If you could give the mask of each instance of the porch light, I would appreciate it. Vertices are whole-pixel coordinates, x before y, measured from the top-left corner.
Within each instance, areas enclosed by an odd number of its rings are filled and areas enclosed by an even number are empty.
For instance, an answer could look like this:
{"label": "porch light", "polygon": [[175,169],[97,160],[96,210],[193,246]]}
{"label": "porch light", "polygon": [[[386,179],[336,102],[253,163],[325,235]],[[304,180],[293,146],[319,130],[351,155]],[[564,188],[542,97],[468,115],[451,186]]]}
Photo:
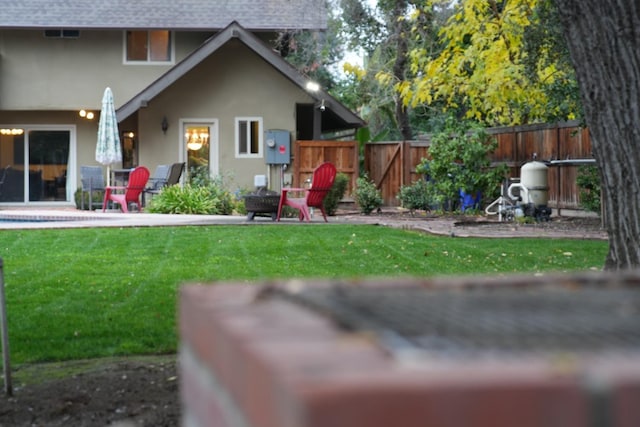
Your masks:
{"label": "porch light", "polygon": [[317,83],[313,81],[309,81],[306,85],[306,89],[312,92],[316,92],[320,89],[320,85]]}
{"label": "porch light", "polygon": [[90,111],[87,111],[83,109],[79,111],[79,116],[86,119],[91,120],[94,118],[94,113]]}
{"label": "porch light", "polygon": [[185,134],[186,143],[188,150],[195,151],[200,150],[204,144],[208,141],[209,136],[208,132],[199,132],[196,128],[191,132],[187,131]]}

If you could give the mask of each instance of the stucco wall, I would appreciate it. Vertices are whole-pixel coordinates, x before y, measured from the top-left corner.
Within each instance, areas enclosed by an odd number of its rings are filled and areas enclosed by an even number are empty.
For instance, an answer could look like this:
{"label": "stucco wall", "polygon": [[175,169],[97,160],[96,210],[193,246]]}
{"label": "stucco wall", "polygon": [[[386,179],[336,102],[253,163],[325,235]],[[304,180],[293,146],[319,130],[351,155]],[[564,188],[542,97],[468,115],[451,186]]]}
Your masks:
{"label": "stucco wall", "polygon": [[[227,178],[232,177],[233,186],[252,189],[254,175],[269,172],[264,157],[253,159],[240,159],[235,157],[235,117],[242,116],[263,117],[263,130],[274,129],[285,129],[295,136],[296,122],[296,103],[309,103],[314,101],[305,91],[296,86],[258,56],[239,42],[233,41],[226,45],[151,101],[148,106],[139,111],[139,126],[140,162],[152,168],[159,164],[175,162],[183,149],[180,119],[216,119],[218,124],[218,170],[220,175]],[[279,189],[279,167],[273,167],[270,179],[272,189]],[[164,135],[161,129],[162,117],[167,117],[169,128]]]}
{"label": "stucco wall", "polygon": [[[80,31],[80,37],[76,39],[45,38],[42,31],[6,30],[0,33],[0,110],[76,110],[82,108],[99,109],[102,92],[107,85],[113,89],[116,107],[127,101],[173,65],[123,64],[123,31]],[[175,51],[176,61],[180,60],[202,43],[211,33],[175,33]]]}

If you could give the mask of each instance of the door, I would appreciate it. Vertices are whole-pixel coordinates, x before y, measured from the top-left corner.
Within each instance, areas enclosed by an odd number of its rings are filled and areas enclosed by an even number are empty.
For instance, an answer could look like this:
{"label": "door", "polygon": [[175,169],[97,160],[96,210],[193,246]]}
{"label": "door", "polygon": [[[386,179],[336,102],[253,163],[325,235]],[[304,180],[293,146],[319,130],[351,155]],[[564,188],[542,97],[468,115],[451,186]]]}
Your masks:
{"label": "door", "polygon": [[188,182],[202,183],[218,175],[218,141],[217,120],[213,119],[182,119],[182,140],[181,161],[186,162],[186,166],[185,175]]}
{"label": "door", "polygon": [[68,201],[70,192],[68,175],[71,165],[73,131],[68,128],[51,128],[34,126],[19,128],[0,128],[0,202],[11,202],[20,203],[39,202]]}

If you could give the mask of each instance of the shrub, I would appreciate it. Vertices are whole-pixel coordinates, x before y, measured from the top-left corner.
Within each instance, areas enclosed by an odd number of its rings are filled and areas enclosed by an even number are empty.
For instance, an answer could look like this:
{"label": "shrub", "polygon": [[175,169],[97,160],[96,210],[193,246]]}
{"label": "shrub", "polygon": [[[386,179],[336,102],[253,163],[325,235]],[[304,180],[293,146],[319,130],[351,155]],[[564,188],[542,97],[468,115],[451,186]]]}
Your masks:
{"label": "shrub", "polygon": [[213,182],[206,187],[202,187],[208,190],[213,201],[214,207],[214,214],[221,215],[231,215],[233,212],[236,205],[235,199],[234,195],[227,190],[222,187],[222,185],[215,182]]}
{"label": "shrub", "polygon": [[338,173],[333,184],[332,188],[326,196],[323,203],[326,214],[332,216],[336,213],[339,203],[345,195],[347,189],[349,178],[346,174],[342,173]]}
{"label": "shrub", "polygon": [[153,197],[147,208],[147,212],[170,214],[215,214],[215,203],[207,187],[197,187],[187,183],[185,186],[175,185],[163,188],[160,193]]}
{"label": "shrub", "polygon": [[[77,209],[82,209],[82,198],[84,198],[84,210],[91,210],[91,204],[89,201],[89,192],[83,192],[81,188],[78,188],[74,195],[75,204]],[[94,191],[92,197],[94,206],[100,205],[101,207],[104,197],[104,191]]]}
{"label": "shrub", "polygon": [[183,187],[176,185],[163,188],[161,192],[152,199],[148,206],[147,211],[155,213],[178,214],[198,214],[221,215],[229,215],[233,213],[237,203],[234,195],[222,186],[221,180],[211,179],[199,181],[201,185],[195,185],[192,183],[187,184]]}
{"label": "shrub", "polygon": [[454,119],[448,118],[443,132],[433,135],[429,153],[431,159],[422,159],[421,163],[416,167],[416,171],[424,175],[434,184],[434,197],[443,208],[455,210],[455,204],[446,202],[459,200],[461,190],[468,194],[475,194],[480,191],[486,198],[491,199],[498,194],[500,184],[506,175],[507,169],[506,165],[492,167],[489,154],[497,148],[497,141],[489,137],[483,129]]}
{"label": "shrub", "polygon": [[578,170],[577,179],[577,183],[579,190],[580,204],[585,210],[600,213],[601,211],[601,188],[600,179],[597,167],[589,165],[587,166],[581,166]]}
{"label": "shrub", "polygon": [[424,180],[421,179],[408,186],[401,187],[397,197],[404,208],[409,209],[412,213],[416,210],[430,210],[436,204],[433,195],[433,186]]}
{"label": "shrub", "polygon": [[359,207],[361,212],[368,216],[373,211],[381,206],[383,202],[381,194],[372,181],[371,182],[366,175],[357,179],[357,186],[356,186],[354,198]]}
{"label": "shrub", "polygon": [[191,167],[189,171],[189,178],[188,183],[194,187],[205,187],[216,181],[210,177],[209,172],[208,166],[203,166]]}

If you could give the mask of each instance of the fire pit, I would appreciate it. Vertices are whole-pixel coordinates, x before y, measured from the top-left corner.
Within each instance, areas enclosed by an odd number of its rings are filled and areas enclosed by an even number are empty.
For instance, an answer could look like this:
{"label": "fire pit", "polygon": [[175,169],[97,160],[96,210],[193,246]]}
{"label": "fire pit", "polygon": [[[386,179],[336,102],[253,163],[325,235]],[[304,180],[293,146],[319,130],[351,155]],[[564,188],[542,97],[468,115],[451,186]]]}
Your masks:
{"label": "fire pit", "polygon": [[256,215],[266,216],[270,216],[272,220],[276,221],[280,196],[277,192],[266,190],[265,188],[261,188],[255,192],[245,195],[244,197],[248,220],[253,220]]}

